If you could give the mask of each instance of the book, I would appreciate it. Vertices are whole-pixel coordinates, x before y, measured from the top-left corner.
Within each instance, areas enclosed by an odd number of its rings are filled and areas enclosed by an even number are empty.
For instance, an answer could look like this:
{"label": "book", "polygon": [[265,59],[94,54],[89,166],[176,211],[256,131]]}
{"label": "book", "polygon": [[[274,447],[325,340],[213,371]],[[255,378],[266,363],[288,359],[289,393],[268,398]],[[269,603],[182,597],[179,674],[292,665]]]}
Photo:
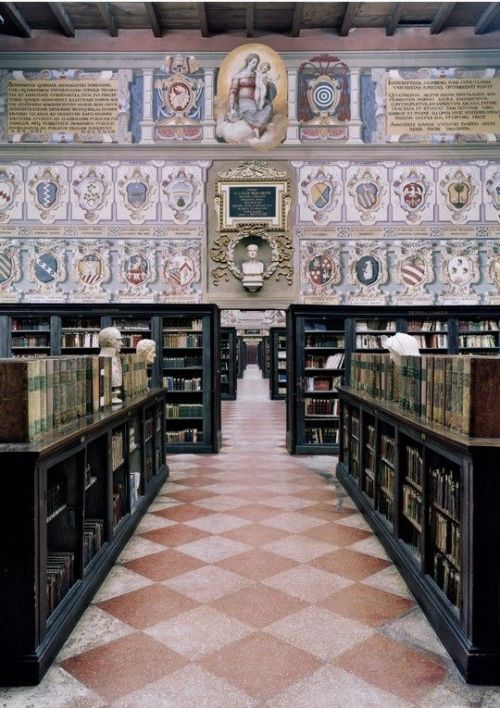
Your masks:
{"label": "book", "polygon": [[38,388],[39,384],[39,368],[37,359],[17,359],[0,359],[0,442],[26,442],[33,441],[40,432],[40,400]]}

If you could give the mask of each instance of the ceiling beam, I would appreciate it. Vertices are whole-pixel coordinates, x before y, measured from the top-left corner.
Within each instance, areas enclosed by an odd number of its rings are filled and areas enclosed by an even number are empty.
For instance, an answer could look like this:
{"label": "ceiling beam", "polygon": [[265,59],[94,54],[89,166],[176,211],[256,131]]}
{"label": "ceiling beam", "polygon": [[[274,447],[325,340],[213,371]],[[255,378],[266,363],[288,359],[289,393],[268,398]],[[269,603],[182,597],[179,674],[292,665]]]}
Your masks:
{"label": "ceiling beam", "polygon": [[254,37],[254,3],[248,3],[246,9],[246,37],[249,38]]}
{"label": "ceiling beam", "polygon": [[63,6],[63,4],[59,2],[49,2],[48,4],[53,14],[57,20],[64,34],[68,37],[75,37],[75,29],[71,20]]}
{"label": "ceiling beam", "polygon": [[390,36],[394,35],[395,30],[401,19],[403,12],[403,3],[396,3],[394,7],[393,11],[387,22],[386,27],[386,35]]}
{"label": "ceiling beam", "polygon": [[479,18],[475,26],[474,31],[475,34],[481,34],[485,32],[497,13],[499,8],[500,3],[496,2],[492,2]]}
{"label": "ceiling beam", "polygon": [[198,16],[200,27],[201,37],[208,37],[210,36],[208,28],[208,22],[206,5],[205,1],[197,3],[198,11]]}
{"label": "ceiling beam", "polygon": [[155,2],[145,2],[145,7],[152,30],[154,36],[158,38],[162,37],[163,33],[159,18],[155,6]]}
{"label": "ceiling beam", "polygon": [[31,29],[21,13],[15,6],[14,3],[7,2],[2,5],[2,11],[5,16],[15,27],[20,36],[27,38],[31,38]]}
{"label": "ceiling beam", "polygon": [[111,37],[118,37],[118,30],[116,22],[110,10],[109,3],[105,2],[97,2],[96,4],[103,20]]}
{"label": "ceiling beam", "polygon": [[360,3],[352,2],[347,2],[345,12],[339,32],[339,36],[348,36],[350,30],[352,26],[352,22]]}
{"label": "ceiling beam", "polygon": [[429,29],[431,35],[439,34],[447,20],[455,8],[456,2],[443,2],[434,17]]}
{"label": "ceiling beam", "polygon": [[299,37],[300,35],[302,24],[304,6],[304,2],[296,2],[294,8],[291,33],[291,37]]}

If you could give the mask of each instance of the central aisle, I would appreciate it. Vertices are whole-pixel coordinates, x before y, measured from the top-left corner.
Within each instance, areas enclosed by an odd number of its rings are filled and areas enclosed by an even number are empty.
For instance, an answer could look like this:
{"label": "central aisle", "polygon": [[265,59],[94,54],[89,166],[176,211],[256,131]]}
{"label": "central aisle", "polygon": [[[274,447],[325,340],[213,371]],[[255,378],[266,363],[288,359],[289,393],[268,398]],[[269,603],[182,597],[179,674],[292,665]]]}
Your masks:
{"label": "central aisle", "polygon": [[255,365],[249,367],[238,384],[238,400],[223,403],[223,446],[220,455],[178,455],[169,457],[170,477],[40,687],[0,690],[0,705],[38,708],[118,706],[162,708],[231,708],[257,706],[292,708],[390,706],[499,706],[500,691],[465,685],[373,534],[333,479],[334,457],[291,457],[285,450],[285,403],[268,399],[268,385]]}

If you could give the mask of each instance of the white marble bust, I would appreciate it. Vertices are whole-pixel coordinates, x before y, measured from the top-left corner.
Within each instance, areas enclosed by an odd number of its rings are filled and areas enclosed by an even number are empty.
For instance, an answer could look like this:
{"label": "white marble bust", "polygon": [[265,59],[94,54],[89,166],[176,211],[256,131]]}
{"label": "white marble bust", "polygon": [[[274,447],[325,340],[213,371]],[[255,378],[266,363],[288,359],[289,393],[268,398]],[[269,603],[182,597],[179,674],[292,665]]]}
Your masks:
{"label": "white marble bust", "polygon": [[241,268],[243,275],[243,286],[250,291],[253,292],[259,289],[263,284],[263,278],[264,266],[263,262],[258,259],[259,246],[255,244],[249,244],[247,247],[248,260],[242,262]]}
{"label": "white marble bust", "polygon": [[140,361],[144,361],[148,364],[152,364],[156,358],[156,341],[149,339],[143,339],[138,342],[136,349],[136,354]]}
{"label": "white marble bust", "polygon": [[99,332],[98,338],[100,349],[99,356],[104,357],[110,357],[112,360],[112,404],[119,404],[123,402],[120,396],[120,391],[122,384],[122,368],[119,353],[123,344],[122,336],[119,330],[115,327],[106,327]]}

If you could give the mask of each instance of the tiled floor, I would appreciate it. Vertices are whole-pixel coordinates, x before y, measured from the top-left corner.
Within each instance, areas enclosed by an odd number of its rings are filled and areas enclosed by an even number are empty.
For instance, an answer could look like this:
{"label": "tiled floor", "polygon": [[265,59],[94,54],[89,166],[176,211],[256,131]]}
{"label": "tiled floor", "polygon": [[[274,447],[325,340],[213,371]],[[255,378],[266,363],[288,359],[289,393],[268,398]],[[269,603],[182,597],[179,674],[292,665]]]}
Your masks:
{"label": "tiled floor", "polygon": [[292,708],[440,706],[500,706],[500,688],[466,686],[380,545],[331,475],[336,464],[333,457],[292,457],[285,451],[285,403],[268,401],[267,386],[256,367],[249,367],[239,384],[238,401],[223,403],[223,448],[219,455],[182,455],[169,457],[171,475],[45,678],[39,687],[0,689],[0,707],[75,708],[108,706],[194,708],[231,708],[257,706]]}

